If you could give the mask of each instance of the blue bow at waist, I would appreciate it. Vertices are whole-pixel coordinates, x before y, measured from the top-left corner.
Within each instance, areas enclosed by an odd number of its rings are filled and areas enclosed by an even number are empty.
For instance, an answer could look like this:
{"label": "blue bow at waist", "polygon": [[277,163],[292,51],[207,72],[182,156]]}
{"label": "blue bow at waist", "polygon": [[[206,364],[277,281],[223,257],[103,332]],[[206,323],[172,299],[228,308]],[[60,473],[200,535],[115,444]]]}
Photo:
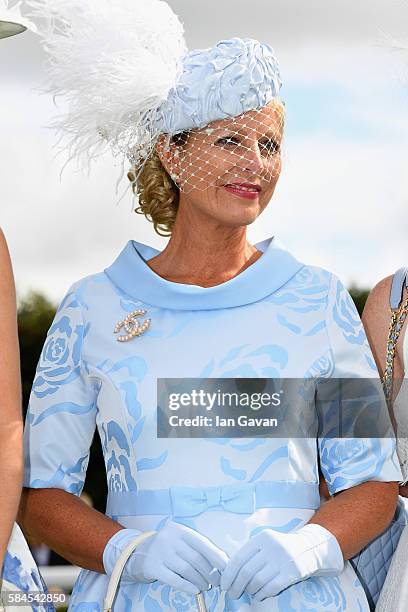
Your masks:
{"label": "blue bow at waist", "polygon": [[317,483],[307,483],[295,481],[262,481],[255,483],[244,483],[207,487],[195,487],[173,486],[167,489],[141,489],[134,491],[109,491],[108,496],[106,513],[111,516],[162,515],[181,517],[195,516],[207,511],[216,509],[241,514],[251,514],[256,510],[262,508],[293,508],[316,509],[320,506],[320,497]]}

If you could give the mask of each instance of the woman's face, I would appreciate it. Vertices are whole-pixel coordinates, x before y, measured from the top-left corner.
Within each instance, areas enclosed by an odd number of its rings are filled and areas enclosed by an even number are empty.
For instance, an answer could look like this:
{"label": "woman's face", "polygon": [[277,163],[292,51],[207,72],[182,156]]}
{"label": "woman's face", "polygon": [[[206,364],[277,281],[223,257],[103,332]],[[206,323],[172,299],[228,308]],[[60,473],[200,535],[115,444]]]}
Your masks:
{"label": "woman's face", "polygon": [[281,171],[281,144],[283,133],[283,110],[280,103],[272,102],[259,110],[249,111],[236,118],[214,121],[205,128],[189,131],[187,143],[180,145],[173,142],[166,148],[164,136],[159,140],[158,151],[164,165],[179,186],[181,192],[179,214],[185,204],[221,223],[231,226],[239,226],[251,224],[266,207],[272,196]]}

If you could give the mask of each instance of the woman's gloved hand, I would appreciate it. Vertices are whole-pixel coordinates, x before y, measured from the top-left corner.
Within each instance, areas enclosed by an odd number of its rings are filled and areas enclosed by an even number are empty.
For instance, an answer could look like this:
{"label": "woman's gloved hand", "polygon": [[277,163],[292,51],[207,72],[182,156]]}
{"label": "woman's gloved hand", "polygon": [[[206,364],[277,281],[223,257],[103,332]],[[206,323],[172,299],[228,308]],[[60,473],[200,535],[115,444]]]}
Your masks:
{"label": "woman's gloved hand", "polygon": [[278,595],[281,591],[298,582],[313,576],[338,575],[344,568],[344,559],[337,539],[325,528],[316,524],[307,524],[295,532],[287,533],[282,533],[268,528],[253,537],[231,557],[221,577],[220,588],[228,592],[231,598],[238,599],[244,591],[252,595],[254,600],[259,601]]}
{"label": "woman's gloved hand", "polygon": [[[158,580],[175,588],[194,595],[209,589],[209,585],[218,586],[220,581],[220,574],[224,569],[228,560],[226,553],[219,548],[203,535],[185,525],[169,521],[165,526],[138,546],[130,557],[124,568],[122,578],[123,582],[151,582]],[[128,529],[124,528],[113,535],[106,545],[103,555],[103,563],[106,573],[110,576],[121,553],[141,532],[135,529]]]}

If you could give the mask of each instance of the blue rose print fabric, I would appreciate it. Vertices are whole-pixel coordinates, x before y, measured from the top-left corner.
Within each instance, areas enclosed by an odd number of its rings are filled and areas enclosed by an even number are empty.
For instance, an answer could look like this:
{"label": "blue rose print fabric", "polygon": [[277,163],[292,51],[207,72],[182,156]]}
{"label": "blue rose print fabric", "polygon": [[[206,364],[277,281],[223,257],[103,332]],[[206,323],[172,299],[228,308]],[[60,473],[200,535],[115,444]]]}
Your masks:
{"label": "blue rose print fabric", "polygon": [[[48,589],[41,575],[22,532],[18,524],[14,523],[10,539],[8,543],[0,576],[2,602],[5,607],[6,612],[55,612],[55,608],[52,602],[47,602]],[[23,600],[26,595],[34,601]],[[18,602],[16,601],[18,597],[20,598]],[[14,598],[15,604],[11,598]]]}
{"label": "blue rose print fabric", "polygon": [[[24,435],[26,487],[56,487],[78,496],[82,492],[93,434],[97,427],[104,452],[108,489],[107,514],[122,525],[143,531],[160,529],[169,518],[201,532],[231,555],[253,535],[266,528],[288,533],[308,522],[320,505],[318,462],[333,494],[368,480],[395,481],[402,479],[393,439],[356,440],[295,438],[157,438],[157,377],[175,378],[266,377],[288,378],[349,377],[376,378],[377,372],[353,301],[338,279],[326,270],[301,264],[273,237],[256,245],[263,256],[230,281],[208,288],[168,281],[155,274],[146,262],[159,251],[131,240],[111,266],[74,284],[62,301],[45,343],[32,390]],[[336,577],[312,578],[291,587],[276,597],[255,603],[246,592],[236,601],[215,587],[204,593],[209,612],[267,612],[368,611],[365,594],[349,562],[342,573]],[[120,584],[113,610],[145,612],[197,610],[195,599],[158,581],[147,584]],[[71,612],[101,612],[109,577],[83,568],[74,587],[70,603]],[[143,334],[127,342],[117,342],[116,324],[137,309],[145,309],[151,325]],[[227,502],[232,490],[241,500],[240,510]]]}

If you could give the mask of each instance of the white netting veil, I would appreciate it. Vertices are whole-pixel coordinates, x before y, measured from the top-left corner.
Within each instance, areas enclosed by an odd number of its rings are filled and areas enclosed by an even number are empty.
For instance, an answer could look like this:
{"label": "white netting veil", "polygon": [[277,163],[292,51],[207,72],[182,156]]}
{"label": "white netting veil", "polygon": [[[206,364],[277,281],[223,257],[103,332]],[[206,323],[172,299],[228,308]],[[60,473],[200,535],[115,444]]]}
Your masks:
{"label": "white netting veil", "polygon": [[181,192],[188,193],[194,189],[202,190],[217,186],[221,187],[230,186],[231,192],[260,192],[261,181],[271,182],[279,177],[281,164],[281,147],[283,135],[284,115],[283,106],[280,101],[274,100],[264,107],[250,110],[230,119],[224,119],[211,122],[207,127],[190,130],[174,136],[164,136],[159,139],[158,148],[163,165]]}
{"label": "white netting veil", "polygon": [[[212,122],[205,127],[181,132],[174,135],[164,134],[159,137],[155,150],[147,161],[143,162],[142,171],[137,167],[131,169],[128,174],[138,203],[135,211],[146,216],[154,224],[155,230],[159,235],[167,236],[171,234],[175,221],[182,194],[195,202],[197,197],[215,200],[233,197],[231,204],[252,200],[262,206],[271,198],[280,175],[282,162],[282,144],[284,128],[284,105],[277,97],[260,109],[253,109],[235,117]],[[194,195],[193,191],[206,193]]]}

